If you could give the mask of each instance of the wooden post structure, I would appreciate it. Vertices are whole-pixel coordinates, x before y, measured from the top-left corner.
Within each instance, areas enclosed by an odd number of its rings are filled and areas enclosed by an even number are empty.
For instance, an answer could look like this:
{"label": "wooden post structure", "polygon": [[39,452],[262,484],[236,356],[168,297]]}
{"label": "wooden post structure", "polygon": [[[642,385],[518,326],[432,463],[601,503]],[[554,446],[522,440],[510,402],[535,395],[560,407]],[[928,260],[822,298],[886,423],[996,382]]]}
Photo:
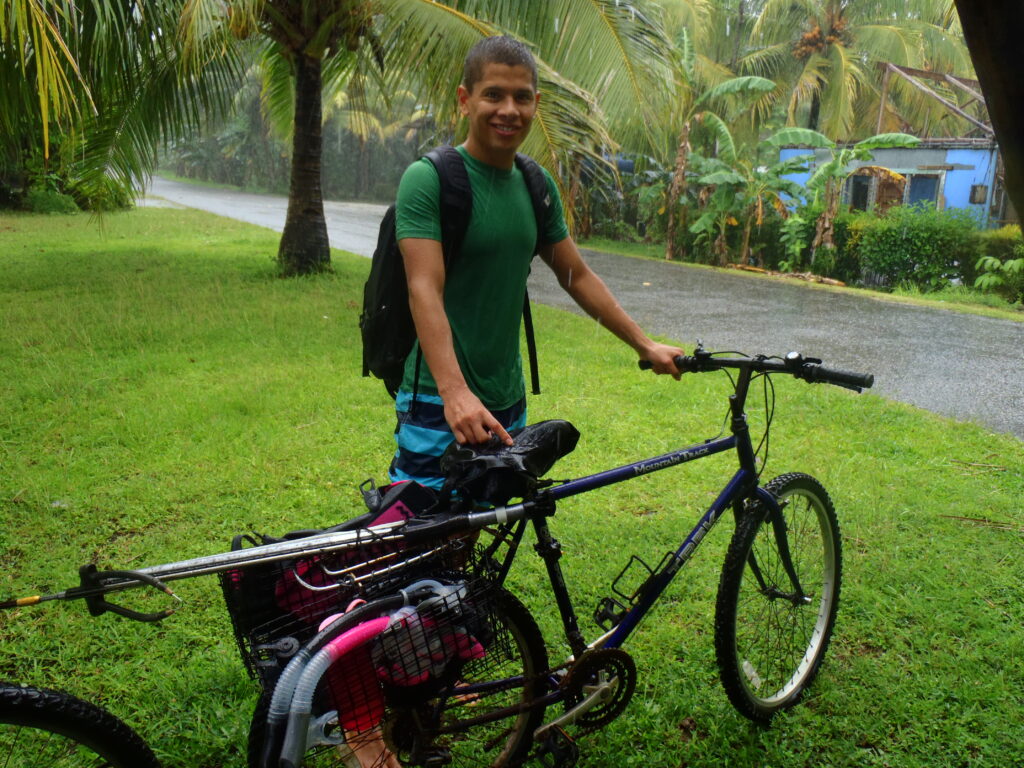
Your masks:
{"label": "wooden post structure", "polygon": [[1024,112],[1019,108],[1024,102],[1024,62],[1020,55],[1021,38],[1024,33],[1024,4],[1019,0],[955,0],[964,34],[985,99],[1005,166],[1006,188],[1018,214],[1024,214]]}

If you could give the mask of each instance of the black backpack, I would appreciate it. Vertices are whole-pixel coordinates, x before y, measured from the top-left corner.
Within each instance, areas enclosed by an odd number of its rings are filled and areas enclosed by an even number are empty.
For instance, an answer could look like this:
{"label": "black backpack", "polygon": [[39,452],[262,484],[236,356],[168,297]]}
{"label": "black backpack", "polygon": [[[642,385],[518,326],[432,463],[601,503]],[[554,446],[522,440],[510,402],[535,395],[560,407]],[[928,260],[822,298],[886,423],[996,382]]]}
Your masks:
{"label": "black backpack", "polygon": [[[382,379],[389,394],[394,398],[402,381],[405,362],[414,344],[416,333],[410,310],[405,271],[395,232],[395,205],[390,205],[382,220],[369,276],[364,287],[363,305],[359,323],[363,347],[363,375]],[[453,146],[439,146],[425,155],[434,165],[440,180],[440,212],[445,271],[453,268],[472,214],[472,190],[462,157]],[[536,216],[538,237],[533,254],[539,251],[552,203],[545,177],[539,165],[529,157],[517,153],[515,160],[528,187]],[[531,371],[532,394],[540,393],[536,351],[528,293],[524,299],[523,318]],[[416,378],[417,384],[422,354],[417,353]]]}

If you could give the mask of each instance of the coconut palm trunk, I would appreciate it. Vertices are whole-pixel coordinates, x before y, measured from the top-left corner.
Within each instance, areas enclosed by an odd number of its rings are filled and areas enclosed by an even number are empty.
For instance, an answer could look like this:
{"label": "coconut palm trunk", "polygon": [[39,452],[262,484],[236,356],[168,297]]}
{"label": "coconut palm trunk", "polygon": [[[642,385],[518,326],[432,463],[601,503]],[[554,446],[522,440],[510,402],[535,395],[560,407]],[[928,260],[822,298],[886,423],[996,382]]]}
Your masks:
{"label": "coconut palm trunk", "polygon": [[[666,245],[665,258],[670,261],[678,257],[685,258],[685,251],[681,235],[677,240],[677,230],[682,229],[682,224],[677,219],[679,202],[686,189],[686,172],[690,149],[689,137],[690,129],[690,121],[685,121],[680,135],[674,173],[669,187],[667,205],[668,218],[666,232]],[[685,216],[681,216],[682,222],[685,223]]]}
{"label": "coconut palm trunk", "polygon": [[321,91],[321,60],[300,53],[294,56],[295,74],[295,116],[289,198],[286,220],[278,253],[278,261],[282,275],[291,276],[321,272],[328,268],[330,261],[329,244],[324,213],[321,184],[322,124]]}

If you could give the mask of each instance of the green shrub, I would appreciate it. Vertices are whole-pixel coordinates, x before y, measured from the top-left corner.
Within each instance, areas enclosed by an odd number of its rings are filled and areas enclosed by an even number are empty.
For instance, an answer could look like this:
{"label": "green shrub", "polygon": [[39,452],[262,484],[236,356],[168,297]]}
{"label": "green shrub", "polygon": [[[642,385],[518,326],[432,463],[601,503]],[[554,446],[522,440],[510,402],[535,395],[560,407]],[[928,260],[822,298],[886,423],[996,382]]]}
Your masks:
{"label": "green shrub", "polygon": [[837,218],[834,225],[834,235],[836,244],[835,261],[833,273],[827,276],[837,279],[849,284],[860,282],[862,273],[862,264],[859,246],[865,228],[873,218],[870,214],[859,212],[842,212]]}
{"label": "green shrub", "polygon": [[788,221],[784,219],[771,209],[766,215],[760,227],[755,225],[751,230],[750,249],[756,265],[770,269],[777,269],[779,265],[786,257],[786,247],[783,240],[785,227]]}
{"label": "green shrub", "polygon": [[1002,296],[1011,302],[1024,302],[1024,243],[1016,243],[1012,253],[1014,257],[1003,260],[991,255],[983,255],[977,262],[975,266],[979,274],[974,283],[975,287],[988,291],[992,291]]}
{"label": "green shrub", "polygon": [[915,285],[926,291],[939,289],[961,276],[961,265],[978,260],[978,242],[975,220],[969,212],[957,209],[938,211],[931,203],[911,206],[900,206],[890,209],[885,216],[871,220],[861,230],[857,249],[863,269],[873,273],[889,286],[904,284]]}
{"label": "green shrub", "polygon": [[642,241],[635,228],[627,222],[616,219],[609,220],[600,220],[595,222],[593,229],[596,236],[605,237],[612,240],[616,240],[633,243]]}
{"label": "green shrub", "polygon": [[[987,230],[979,233],[979,245],[981,257],[993,258],[1002,265],[1019,257],[1021,255],[1016,252],[1024,243],[1019,225],[1010,225],[994,230]],[[976,285],[979,278],[985,274],[991,274],[992,270],[984,271],[978,266],[982,259],[976,259],[964,265],[962,277],[965,285]]]}
{"label": "green shrub", "polygon": [[74,199],[69,195],[64,194],[55,190],[40,186],[34,186],[25,194],[24,205],[28,210],[35,213],[54,214],[68,214],[78,212],[79,208]]}
{"label": "green shrub", "polygon": [[997,258],[1002,262],[1018,257],[1017,250],[1024,242],[1020,225],[1009,225],[998,229],[979,232],[980,247],[983,254]]}

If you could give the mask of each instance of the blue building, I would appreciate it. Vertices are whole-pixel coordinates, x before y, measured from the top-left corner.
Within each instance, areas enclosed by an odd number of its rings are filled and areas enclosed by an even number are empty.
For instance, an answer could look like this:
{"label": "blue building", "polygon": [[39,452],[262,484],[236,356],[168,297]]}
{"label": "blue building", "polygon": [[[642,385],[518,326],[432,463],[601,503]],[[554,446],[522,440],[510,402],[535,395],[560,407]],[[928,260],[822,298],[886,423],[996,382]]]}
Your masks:
{"label": "blue building", "polygon": [[[855,161],[848,168],[849,175],[844,183],[842,200],[854,209],[882,212],[894,205],[931,201],[940,209],[957,208],[969,210],[975,215],[980,227],[998,227],[1017,220],[1004,189],[1002,168],[997,144],[990,138],[959,138],[955,139],[923,139],[918,147],[872,150],[873,160],[865,162]],[[831,158],[831,151],[794,147],[780,149],[780,159],[814,153],[815,159],[808,172],[788,176],[799,184],[805,184],[814,168]],[[888,175],[857,171],[864,166],[882,167],[894,173]]]}

